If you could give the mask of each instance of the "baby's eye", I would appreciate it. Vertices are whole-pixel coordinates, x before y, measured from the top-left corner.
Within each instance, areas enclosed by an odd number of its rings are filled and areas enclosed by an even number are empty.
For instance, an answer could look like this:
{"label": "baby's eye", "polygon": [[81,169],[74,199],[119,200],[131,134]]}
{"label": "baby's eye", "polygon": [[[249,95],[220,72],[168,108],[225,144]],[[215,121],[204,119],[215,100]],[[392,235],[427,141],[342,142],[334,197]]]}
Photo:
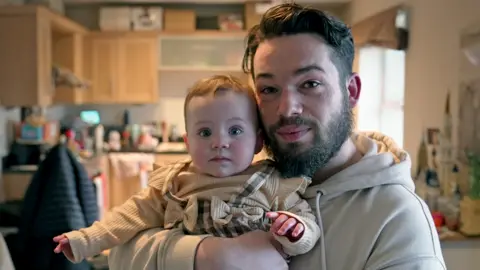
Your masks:
{"label": "baby's eye", "polygon": [[232,127],[231,129],[230,127],[229,134],[235,136],[239,135],[243,133],[243,130],[241,128],[237,127]]}
{"label": "baby's eye", "polygon": [[260,92],[262,94],[272,94],[277,92],[277,89],[276,89],[272,87],[265,87],[261,89]]}
{"label": "baby's eye", "polygon": [[211,131],[208,129],[202,129],[198,131],[198,135],[201,137],[207,137],[211,136]]}

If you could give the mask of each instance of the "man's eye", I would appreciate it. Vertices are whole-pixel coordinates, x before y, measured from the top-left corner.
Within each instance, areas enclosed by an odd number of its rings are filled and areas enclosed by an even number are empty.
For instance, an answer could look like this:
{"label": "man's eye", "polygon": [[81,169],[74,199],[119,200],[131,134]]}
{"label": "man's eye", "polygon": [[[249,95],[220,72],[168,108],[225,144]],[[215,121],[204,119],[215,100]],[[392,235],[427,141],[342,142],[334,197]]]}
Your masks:
{"label": "man's eye", "polygon": [[317,87],[321,85],[321,83],[317,81],[308,81],[302,84],[302,88],[308,89]]}
{"label": "man's eye", "polygon": [[207,137],[211,135],[211,131],[208,129],[203,129],[199,131],[198,134],[199,136],[203,137]]}
{"label": "man's eye", "polygon": [[239,135],[243,133],[243,130],[241,128],[237,127],[232,127],[229,131],[230,135],[234,135],[235,136]]}

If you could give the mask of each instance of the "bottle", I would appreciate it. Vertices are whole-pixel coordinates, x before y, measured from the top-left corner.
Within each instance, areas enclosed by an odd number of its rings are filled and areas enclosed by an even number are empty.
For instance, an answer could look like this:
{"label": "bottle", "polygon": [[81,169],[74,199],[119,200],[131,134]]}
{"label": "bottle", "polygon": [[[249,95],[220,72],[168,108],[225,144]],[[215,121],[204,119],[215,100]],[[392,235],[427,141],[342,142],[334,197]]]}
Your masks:
{"label": "bottle", "polygon": [[103,125],[99,124],[98,124],[95,129],[94,131],[95,145],[95,149],[97,152],[101,152],[103,150],[104,138],[104,129]]}
{"label": "bottle", "polygon": [[181,137],[178,131],[178,129],[176,125],[174,124],[172,124],[170,130],[170,141],[173,142],[178,142],[179,138]]}
{"label": "bottle", "polygon": [[128,130],[124,130],[122,133],[122,148],[125,149],[129,149],[131,146],[131,139],[130,132]]}

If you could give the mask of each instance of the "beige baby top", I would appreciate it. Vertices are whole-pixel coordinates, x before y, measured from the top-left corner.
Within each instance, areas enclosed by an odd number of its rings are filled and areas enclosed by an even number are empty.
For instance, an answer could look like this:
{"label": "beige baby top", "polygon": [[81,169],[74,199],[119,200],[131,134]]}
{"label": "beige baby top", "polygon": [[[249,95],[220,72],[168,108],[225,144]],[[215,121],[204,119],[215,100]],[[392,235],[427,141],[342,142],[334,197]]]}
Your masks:
{"label": "beige baby top", "polygon": [[300,196],[311,181],[306,178],[282,178],[269,161],[262,161],[254,164],[242,173],[233,176],[218,178],[199,173],[190,160],[187,160],[158,168],[153,171],[147,188],[128,200],[122,205],[109,211],[102,220],[95,222],[92,226],[65,234],[70,242],[74,256],[70,261],[77,262],[128,241],[140,231],[154,227],[163,227],[167,229],[181,226],[188,232],[194,234],[211,234],[222,237],[233,237],[257,229],[268,230],[269,223],[264,214],[269,211],[284,211],[300,220],[304,224],[305,230],[303,236],[295,242],[291,242],[285,237],[273,235],[282,245],[285,252],[292,256],[308,252],[313,247],[320,236],[320,230],[310,207]]}

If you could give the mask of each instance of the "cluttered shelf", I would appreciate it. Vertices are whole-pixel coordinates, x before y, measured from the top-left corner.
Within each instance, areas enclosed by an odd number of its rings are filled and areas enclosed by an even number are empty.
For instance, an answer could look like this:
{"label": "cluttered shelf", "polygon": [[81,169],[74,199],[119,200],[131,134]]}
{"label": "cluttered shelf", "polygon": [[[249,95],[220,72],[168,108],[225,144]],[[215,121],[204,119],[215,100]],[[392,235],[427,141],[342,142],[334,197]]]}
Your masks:
{"label": "cluttered shelf", "polygon": [[451,242],[470,241],[476,241],[480,242],[480,236],[466,236],[461,233],[457,231],[445,230],[439,232],[439,237],[441,242]]}
{"label": "cluttered shelf", "polygon": [[[417,167],[415,180],[416,192],[426,203],[430,210],[441,241],[464,241],[480,239],[480,148],[478,142],[475,138],[463,138],[461,151],[459,147],[454,147],[452,132],[452,116],[450,112],[450,99],[448,94],[446,99],[443,128],[427,128],[417,153]],[[467,133],[467,129],[472,129],[472,123],[460,118],[458,128],[460,133]],[[473,105],[468,103],[462,105],[463,109]]]}

